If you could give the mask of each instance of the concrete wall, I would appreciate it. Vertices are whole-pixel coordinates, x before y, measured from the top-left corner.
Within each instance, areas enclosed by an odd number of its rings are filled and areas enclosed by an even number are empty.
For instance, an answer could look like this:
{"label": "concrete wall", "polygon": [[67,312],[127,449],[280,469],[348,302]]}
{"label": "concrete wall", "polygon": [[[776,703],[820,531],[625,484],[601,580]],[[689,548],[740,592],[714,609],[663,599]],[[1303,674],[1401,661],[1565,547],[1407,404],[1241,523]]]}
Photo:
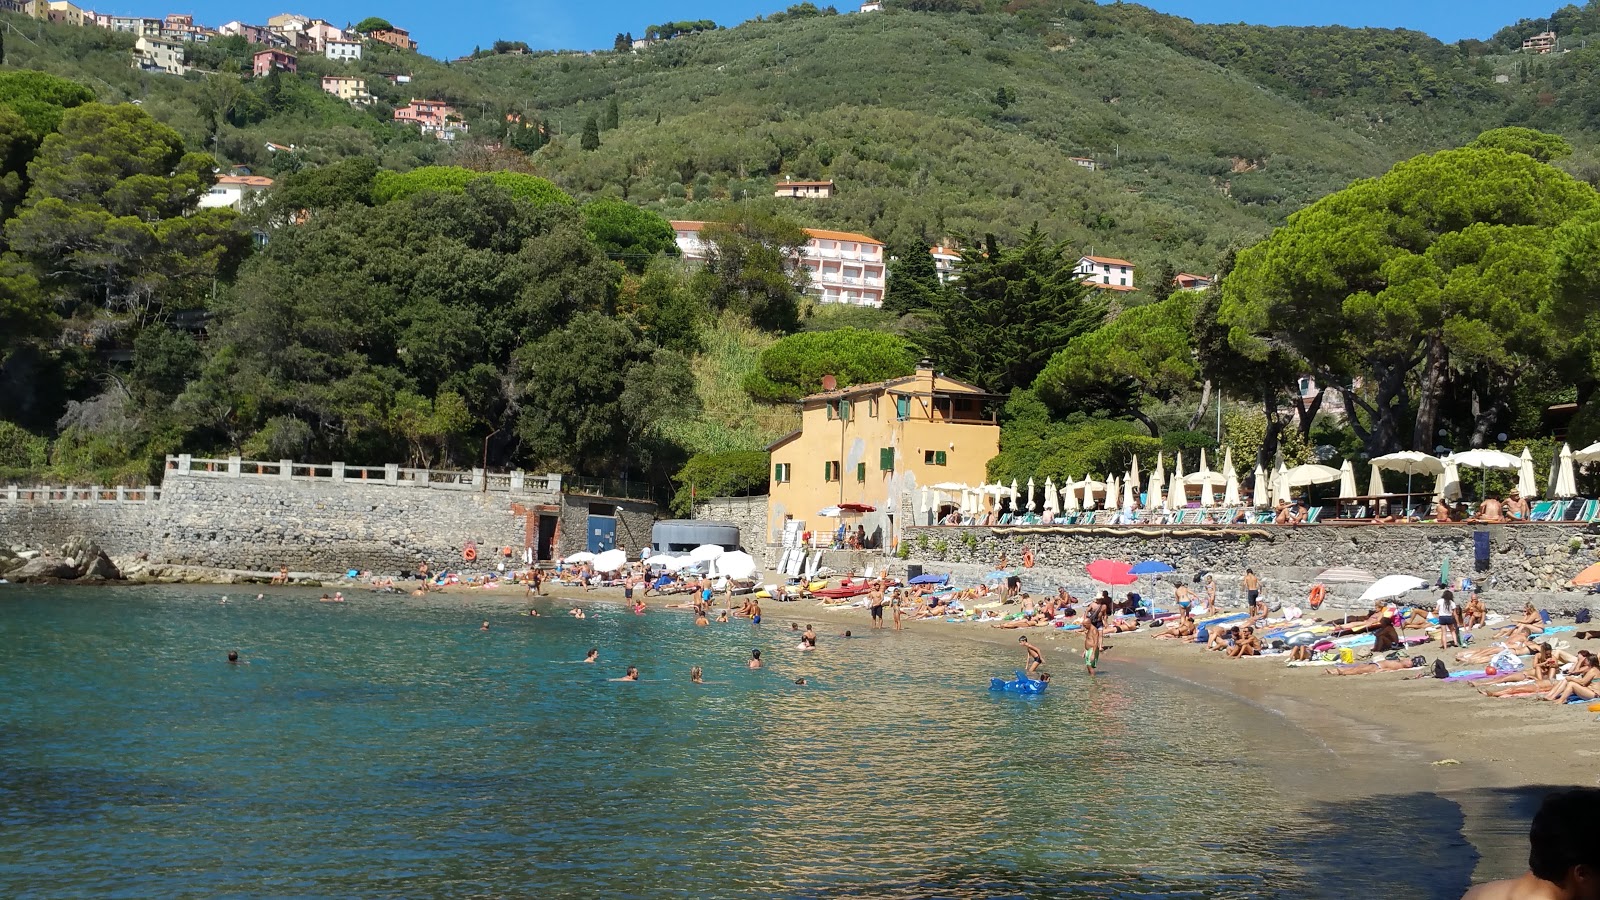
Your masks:
{"label": "concrete wall", "polygon": [[151,561],[232,569],[337,572],[356,567],[380,572],[410,570],[425,560],[433,569],[461,567],[465,543],[476,543],[480,559],[490,563],[501,548],[510,546],[518,559],[528,537],[537,535],[537,513],[558,509],[561,523],[560,555],[583,548],[591,504],[601,504],[617,518],[617,542],[633,555],[648,543],[655,507],[651,504],[531,489],[519,480],[518,489],[481,491],[418,481],[346,480],[168,469],[159,498],[144,502],[45,499],[60,494],[20,492],[18,500],[0,489],[0,544],[41,547],[61,544],[73,536],[89,537],[114,557],[145,553]]}
{"label": "concrete wall", "polygon": [[741,547],[761,564],[767,552],[769,543],[781,540],[782,529],[781,516],[775,535],[769,533],[769,505],[767,496],[710,498],[695,502],[691,518],[698,520],[729,522],[739,527]]}
{"label": "concrete wall", "polygon": [[[1024,573],[1025,589],[1039,591],[1064,586],[1077,594],[1102,589],[1089,580],[1083,568],[1094,559],[1160,560],[1174,566],[1185,580],[1202,570],[1214,572],[1223,596],[1243,596],[1238,584],[1246,567],[1254,567],[1273,600],[1303,601],[1318,572],[1333,566],[1354,566],[1378,574],[1411,574],[1434,583],[1448,560],[1452,583],[1466,576],[1481,584],[1492,608],[1497,597],[1502,608],[1526,597],[1554,610],[1594,605],[1581,590],[1566,587],[1566,582],[1600,555],[1600,534],[1588,526],[1526,524],[1518,525],[1434,525],[1187,528],[959,527],[923,527],[907,529],[908,561],[934,572],[952,571],[966,580],[981,578],[1005,555],[1011,567],[1020,567],[1024,547],[1035,550],[1036,566]],[[1474,532],[1481,530],[1490,533],[1490,560],[1486,572],[1474,569]],[[1360,584],[1337,587],[1334,595],[1354,599],[1362,592]],[[1170,586],[1155,591],[1158,597],[1170,597]]]}

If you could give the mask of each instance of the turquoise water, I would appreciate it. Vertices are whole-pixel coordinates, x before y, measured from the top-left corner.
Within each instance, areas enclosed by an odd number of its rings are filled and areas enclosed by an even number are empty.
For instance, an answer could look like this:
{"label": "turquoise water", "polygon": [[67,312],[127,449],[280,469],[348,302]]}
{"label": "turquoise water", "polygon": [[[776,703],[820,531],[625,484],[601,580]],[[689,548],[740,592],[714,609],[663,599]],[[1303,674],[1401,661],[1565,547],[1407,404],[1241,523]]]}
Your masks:
{"label": "turquoise water", "polygon": [[[1065,643],[1044,645],[1059,679],[1041,699],[989,694],[988,677],[1011,672],[1020,656],[1012,648],[887,633],[845,639],[823,626],[818,651],[799,654],[783,608],[767,624],[694,627],[689,616],[658,610],[640,617],[587,600],[588,620],[567,619],[550,599],[532,619],[507,599],[355,595],[344,605],[317,603],[313,593],[277,592],[260,601],[235,590],[175,588],[54,589],[6,587],[0,599],[0,897],[492,897],[515,896],[698,897],[1148,897],[1459,896],[1473,857],[1448,824],[1394,810],[1343,826],[1373,807],[1309,805],[1294,787],[1295,765],[1314,777],[1332,764],[1313,740],[1242,704],[1116,666],[1097,684],[1076,675]],[[631,663],[640,666],[643,683],[610,683]],[[770,667],[751,672],[744,661],[759,646]],[[577,663],[589,646],[601,648],[600,666]],[[701,665],[710,684],[689,684],[689,666]],[[248,665],[224,662],[236,647]]]}

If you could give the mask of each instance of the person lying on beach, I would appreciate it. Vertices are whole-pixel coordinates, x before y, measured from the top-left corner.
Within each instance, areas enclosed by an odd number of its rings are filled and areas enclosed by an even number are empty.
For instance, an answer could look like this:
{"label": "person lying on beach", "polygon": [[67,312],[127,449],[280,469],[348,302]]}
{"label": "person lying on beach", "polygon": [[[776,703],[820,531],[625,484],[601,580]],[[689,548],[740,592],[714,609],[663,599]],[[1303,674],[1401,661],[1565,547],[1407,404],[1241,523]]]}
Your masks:
{"label": "person lying on beach", "polygon": [[1240,636],[1226,652],[1229,657],[1236,658],[1244,656],[1260,656],[1262,649],[1262,645],[1253,628],[1246,626]]}
{"label": "person lying on beach", "polygon": [[1323,674],[1339,676],[1362,675],[1388,671],[1398,671],[1422,667],[1418,661],[1423,657],[1413,657],[1408,659],[1396,660],[1379,660],[1367,663],[1347,665],[1336,665],[1323,670]]}
{"label": "person lying on beach", "polygon": [[1600,814],[1600,788],[1577,788],[1547,795],[1531,822],[1530,833],[1529,871],[1518,878],[1487,883],[1470,889],[1461,900],[1590,900],[1600,896],[1600,843],[1594,840],[1594,822]]}
{"label": "person lying on beach", "polygon": [[1037,627],[1041,627],[1048,624],[1048,620],[1039,614],[1010,621],[994,624],[990,627],[1004,629],[1013,629]]}
{"label": "person lying on beach", "polygon": [[1512,638],[1487,646],[1462,650],[1455,655],[1456,662],[1469,665],[1483,665],[1489,663],[1504,650],[1518,656],[1536,654],[1537,648],[1525,639]]}
{"label": "person lying on beach", "polygon": [[1165,630],[1155,635],[1155,639],[1189,639],[1197,633],[1197,622],[1186,612],[1180,614],[1179,618],[1168,626]]}
{"label": "person lying on beach", "polygon": [[1128,618],[1114,618],[1105,623],[1100,630],[1104,634],[1130,633],[1139,630],[1139,625],[1136,620]]}
{"label": "person lying on beach", "polygon": [[[1473,686],[1487,696],[1498,697],[1535,698],[1563,702],[1578,691],[1589,691],[1591,695],[1577,694],[1591,700],[1594,689],[1590,686],[1598,673],[1593,654],[1586,650],[1580,652],[1578,658],[1564,677],[1556,674],[1547,679],[1538,678],[1531,670],[1518,673],[1507,673],[1512,676],[1521,675],[1523,681],[1510,683],[1505,687],[1493,690],[1483,690],[1479,683]],[[1568,689],[1567,685],[1575,682],[1575,687]]]}

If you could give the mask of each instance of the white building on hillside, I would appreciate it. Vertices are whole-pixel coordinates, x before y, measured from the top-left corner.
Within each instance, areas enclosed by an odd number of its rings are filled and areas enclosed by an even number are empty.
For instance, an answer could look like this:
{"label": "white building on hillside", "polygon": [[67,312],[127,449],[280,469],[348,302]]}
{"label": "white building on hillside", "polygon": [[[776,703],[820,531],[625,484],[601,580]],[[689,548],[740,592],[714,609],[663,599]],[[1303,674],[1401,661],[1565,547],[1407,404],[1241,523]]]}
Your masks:
{"label": "white building on hillside", "polygon": [[273,184],[273,179],[264,176],[246,175],[220,175],[206,195],[200,198],[198,204],[199,208],[230,208],[242,211],[246,209],[256,195],[270,188]]}
{"label": "white building on hillside", "polygon": [[335,39],[328,39],[324,45],[324,54],[328,60],[340,61],[357,60],[362,59],[362,50],[363,44],[359,40],[351,41]]}
{"label": "white building on hillside", "polygon": [[1081,257],[1075,271],[1080,274],[1085,283],[1097,288],[1119,291],[1134,291],[1133,262],[1122,259],[1087,255]]}
{"label": "white building on hillside", "polygon": [[135,43],[132,66],[143,71],[182,75],[187,71],[183,44],[177,41],[140,34]]}
{"label": "white building on hillside", "polygon": [[934,258],[936,273],[941,284],[948,284],[955,279],[960,261],[960,249],[954,246],[939,245],[930,248],[930,255]]}
{"label": "white building on hillside", "polygon": [[[884,243],[863,234],[807,228],[808,239],[795,262],[807,269],[810,277],[809,293],[820,302],[881,307],[886,284]],[[708,245],[700,238],[706,222],[696,221],[673,221],[672,225],[680,251],[685,259],[703,262],[708,256]]]}

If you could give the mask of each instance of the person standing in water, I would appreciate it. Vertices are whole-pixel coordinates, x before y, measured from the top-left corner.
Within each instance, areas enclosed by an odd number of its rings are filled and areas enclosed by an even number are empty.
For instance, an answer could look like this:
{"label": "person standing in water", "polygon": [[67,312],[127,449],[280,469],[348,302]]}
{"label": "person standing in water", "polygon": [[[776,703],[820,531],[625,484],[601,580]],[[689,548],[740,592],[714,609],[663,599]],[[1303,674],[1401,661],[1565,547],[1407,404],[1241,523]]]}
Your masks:
{"label": "person standing in water", "polygon": [[758,600],[752,598],[751,605],[751,625],[759,625],[761,622],[761,608]]}
{"label": "person standing in water", "polygon": [[1026,662],[1025,675],[1031,676],[1042,667],[1043,659],[1041,649],[1029,642],[1026,636],[1019,636],[1019,641],[1026,653]]}
{"label": "person standing in water", "polygon": [[701,665],[691,666],[690,675],[691,682],[697,684],[703,684],[702,669]]}
{"label": "person standing in water", "polygon": [[615,682],[637,682],[639,679],[639,672],[636,666],[628,666],[626,673],[622,678],[610,679]]}
{"label": "person standing in water", "polygon": [[871,628],[875,630],[883,628],[884,587],[880,584],[875,584],[872,588],[869,595],[869,606],[871,618]]}
{"label": "person standing in water", "polygon": [[807,624],[801,639],[803,644],[815,649],[817,641],[817,636],[811,624]]}
{"label": "person standing in water", "polygon": [[751,658],[747,666],[751,669],[758,669],[762,668],[761,654],[759,649],[753,649],[751,652]]}
{"label": "person standing in water", "polygon": [[598,660],[598,648],[591,648],[586,655],[583,661],[585,663],[596,663]]}

